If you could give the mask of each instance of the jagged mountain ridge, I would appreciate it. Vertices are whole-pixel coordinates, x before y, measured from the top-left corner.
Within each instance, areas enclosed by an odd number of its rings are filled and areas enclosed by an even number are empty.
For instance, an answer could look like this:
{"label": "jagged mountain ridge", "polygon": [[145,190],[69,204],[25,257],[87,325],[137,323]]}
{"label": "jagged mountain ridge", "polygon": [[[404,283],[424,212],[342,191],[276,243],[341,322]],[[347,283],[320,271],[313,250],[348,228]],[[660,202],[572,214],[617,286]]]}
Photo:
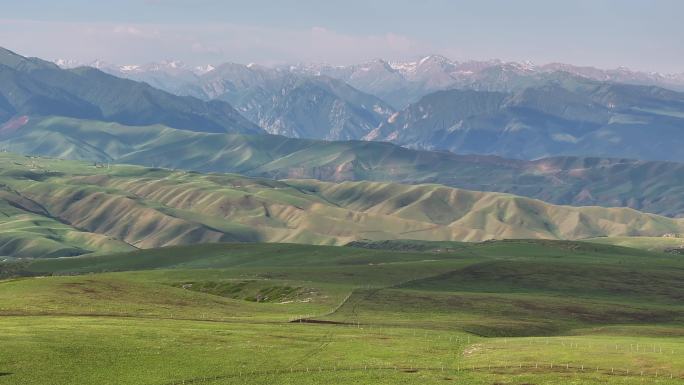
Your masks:
{"label": "jagged mountain ridge", "polygon": [[[253,64],[244,65],[231,63],[193,67],[172,61],[142,65],[113,66],[94,63],[107,71],[116,75],[146,82],[176,94],[193,96],[205,99],[222,99],[230,102],[249,118],[269,132],[297,137],[332,139],[354,139],[394,109],[402,109],[431,93],[452,89],[469,89],[481,91],[519,92],[527,88],[541,87],[552,83],[572,87],[588,81],[660,86],[684,91],[684,74],[664,74],[633,71],[623,68],[608,70],[555,63],[543,65],[529,63],[503,62],[498,60],[457,62],[438,55],[431,55],[415,61],[391,62],[380,59],[356,65],[338,66],[319,64],[303,64],[266,67]],[[324,97],[314,103],[303,96],[302,92],[312,92]],[[341,82],[333,86],[331,77],[352,86],[344,94],[338,92],[344,87]],[[372,94],[381,99],[368,101]],[[311,114],[319,119],[307,119]],[[297,84],[310,87],[297,88]]]}
{"label": "jagged mountain ridge", "polygon": [[117,66],[98,62],[94,64],[104,71],[113,75],[144,82],[174,94],[192,96],[208,101],[219,100],[229,102],[246,117],[270,133],[298,137],[333,140],[357,139],[365,135],[395,111],[388,104],[374,96],[357,90],[340,80],[325,76],[297,74],[289,71],[250,64],[226,63],[214,66],[191,67],[175,61],[140,65]]}
{"label": "jagged mountain ridge", "polygon": [[684,91],[684,72],[679,74],[667,74],[633,71],[622,67],[608,70],[557,63],[539,65],[529,62],[519,63],[496,60],[484,61],[454,61],[439,55],[430,55],[415,61],[394,62],[378,59],[365,63],[347,66],[335,66],[320,64],[301,64],[288,67],[293,71],[301,73],[326,75],[340,79],[363,91],[376,95],[400,109],[432,92],[454,88],[493,91],[515,91],[532,86],[538,86],[550,81],[569,76],[604,82],[614,82],[639,85],[652,85]]}

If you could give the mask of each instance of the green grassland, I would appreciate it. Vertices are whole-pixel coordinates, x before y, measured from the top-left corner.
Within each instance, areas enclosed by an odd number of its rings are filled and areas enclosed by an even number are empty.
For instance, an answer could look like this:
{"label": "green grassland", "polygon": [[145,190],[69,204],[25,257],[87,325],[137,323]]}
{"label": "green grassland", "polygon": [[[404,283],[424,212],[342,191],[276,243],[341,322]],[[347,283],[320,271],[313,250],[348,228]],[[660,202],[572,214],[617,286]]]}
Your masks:
{"label": "green grassland", "polygon": [[556,206],[537,200],[506,194],[462,190],[434,184],[411,185],[375,182],[345,182],[337,183],[292,179],[280,181],[229,174],[209,174],[126,165],[113,165],[31,157],[2,153],[0,158],[0,255],[7,257],[53,257],[95,253],[107,253],[175,245],[226,242],[288,242],[327,245],[338,245],[361,240],[414,239],[430,241],[478,241],[509,238],[580,239],[591,237],[653,236],[684,232],[684,220],[644,213],[626,208]]}
{"label": "green grassland", "polygon": [[347,247],[286,244],[233,243],[179,246],[102,255],[10,261],[0,267],[15,266],[13,278],[0,281],[0,333],[4,345],[0,352],[0,384],[355,384],[362,383],[385,384],[680,384],[684,379],[684,262],[680,255],[586,242],[525,240],[472,243],[397,240],[356,242]]}

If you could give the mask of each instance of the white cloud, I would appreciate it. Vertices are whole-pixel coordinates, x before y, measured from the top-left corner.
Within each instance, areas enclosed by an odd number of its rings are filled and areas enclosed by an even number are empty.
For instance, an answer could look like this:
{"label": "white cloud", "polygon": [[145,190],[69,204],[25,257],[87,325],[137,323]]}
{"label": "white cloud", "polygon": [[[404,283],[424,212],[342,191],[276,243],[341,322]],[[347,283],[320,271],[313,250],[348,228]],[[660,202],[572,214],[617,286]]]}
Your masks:
{"label": "white cloud", "polygon": [[156,61],[171,58],[199,64],[229,61],[271,64],[289,62],[326,62],[338,64],[345,64],[378,58],[405,58],[436,50],[428,44],[399,34],[358,35],[346,34],[318,26],[307,29],[292,29],[230,24],[150,24],[72,23],[25,20],[0,20],[0,42],[21,54],[42,57],[46,59],[67,58],[88,61],[99,59],[115,63]]}
{"label": "white cloud", "polygon": [[554,141],[563,142],[574,143],[578,143],[579,139],[569,134],[563,133],[556,133],[551,136]]}

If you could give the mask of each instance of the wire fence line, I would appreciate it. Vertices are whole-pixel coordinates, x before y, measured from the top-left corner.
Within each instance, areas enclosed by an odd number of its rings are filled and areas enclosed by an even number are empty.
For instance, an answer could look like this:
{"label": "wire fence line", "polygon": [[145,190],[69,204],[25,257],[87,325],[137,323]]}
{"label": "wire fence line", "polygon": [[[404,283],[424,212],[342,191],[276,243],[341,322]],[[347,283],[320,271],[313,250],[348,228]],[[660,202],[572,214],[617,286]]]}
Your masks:
{"label": "wire fence line", "polygon": [[442,365],[438,366],[402,365],[358,365],[325,367],[321,366],[298,367],[264,370],[239,370],[232,373],[212,376],[188,378],[165,383],[162,385],[176,385],[209,384],[219,381],[231,379],[296,374],[305,374],[314,375],[318,373],[345,372],[360,372],[379,371],[413,373],[422,371],[437,372],[442,372],[446,374],[473,373],[508,374],[533,374],[556,373],[595,374],[610,376],[673,379],[684,379],[684,372],[664,371],[651,369],[647,370],[636,370],[613,367],[605,367],[589,365],[564,363],[560,364],[544,362],[532,364],[524,363],[505,365],[469,365],[465,364],[453,366]]}

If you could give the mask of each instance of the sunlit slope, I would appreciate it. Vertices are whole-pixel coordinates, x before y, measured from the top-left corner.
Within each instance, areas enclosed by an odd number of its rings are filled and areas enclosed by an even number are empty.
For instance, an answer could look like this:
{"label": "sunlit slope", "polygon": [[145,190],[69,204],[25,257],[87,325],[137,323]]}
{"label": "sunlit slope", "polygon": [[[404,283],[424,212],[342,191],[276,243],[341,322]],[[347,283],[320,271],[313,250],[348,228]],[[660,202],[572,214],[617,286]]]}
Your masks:
{"label": "sunlit slope", "polygon": [[579,207],[551,205],[541,201],[512,195],[464,190],[437,185],[408,185],[373,182],[355,182],[331,183],[308,180],[287,182],[303,190],[313,192],[336,205],[365,213],[385,215],[434,224],[436,228],[446,228],[461,236],[461,240],[473,240],[493,238],[536,238],[579,239],[588,237],[596,233],[617,233],[633,235],[646,233],[661,234],[669,229],[677,233],[683,221],[640,212],[625,208]]}
{"label": "sunlit slope", "polygon": [[[27,214],[52,219],[80,236],[70,235],[71,239],[104,235],[105,239],[89,239],[87,250],[98,251],[120,247],[122,242],[131,247],[148,248],[172,245],[235,241],[248,242],[289,242],[319,244],[342,244],[361,239],[404,239],[478,241],[489,239],[513,238],[577,239],[604,236],[657,236],[684,232],[684,221],[622,208],[556,206],[532,199],[506,194],[469,191],[431,184],[418,185],[372,182],[349,182],[337,183],[302,180],[275,181],[228,174],[206,174],[120,165],[107,167],[88,163],[25,157],[2,153],[1,160],[4,203],[11,208],[7,215]],[[36,232],[35,237],[55,240],[53,235]]]}
{"label": "sunlit slope", "polygon": [[684,252],[684,238],[678,233],[679,237],[675,237],[674,234],[670,234],[673,236],[663,237],[604,237],[588,239],[588,241],[595,243],[611,245],[616,245],[640,249],[655,251],[677,252],[681,253]]}
{"label": "sunlit slope", "polygon": [[[81,230],[52,217],[40,204],[29,199],[7,185],[3,183],[0,193],[0,256],[25,257],[43,256],[48,257],[56,257],[78,255],[95,251],[109,252],[124,251],[134,249],[130,245],[107,235]],[[0,180],[19,180],[23,175],[8,173],[4,169],[0,174]]]}

